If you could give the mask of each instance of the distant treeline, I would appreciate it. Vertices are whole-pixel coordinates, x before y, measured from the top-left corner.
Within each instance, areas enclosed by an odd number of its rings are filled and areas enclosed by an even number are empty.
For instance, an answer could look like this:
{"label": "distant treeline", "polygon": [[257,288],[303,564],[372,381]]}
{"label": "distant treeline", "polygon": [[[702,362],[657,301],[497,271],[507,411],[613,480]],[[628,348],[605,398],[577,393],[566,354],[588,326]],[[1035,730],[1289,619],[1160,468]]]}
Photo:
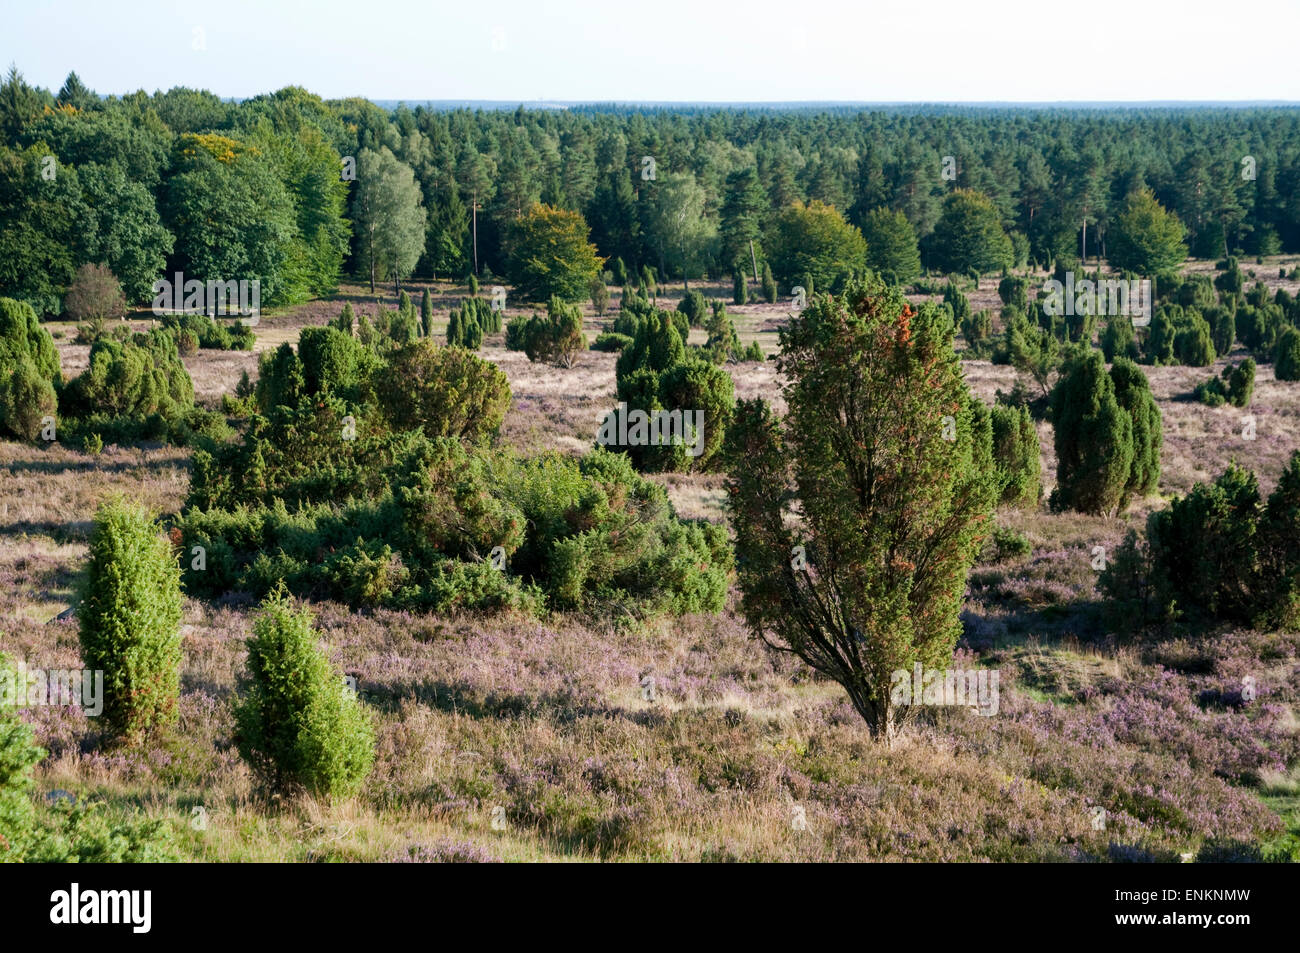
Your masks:
{"label": "distant treeline", "polygon": [[[537,202],[582,213],[599,253],[636,275],[648,264],[664,279],[762,271],[764,238],[782,208],[815,200],[834,206],[871,238],[869,215],[880,208],[902,213],[915,231],[924,267],[939,268],[944,258],[931,239],[949,191],[969,188],[990,198],[1007,233],[1038,263],[1105,255],[1109,230],[1128,198],[1145,187],[1186,226],[1189,252],[1198,258],[1300,252],[1300,109],[1286,107],[1101,109],[935,107],[809,110],[596,107],[499,110],[384,109],[363,99],[327,101],[295,87],[235,103],[189,88],[100,98],[71,73],[58,93],[31,87],[12,69],[0,88],[0,292],[55,314],[79,264],[108,264],[131,302],[147,302],[153,279],[177,271],[198,279],[261,279],[264,305],[290,303],[332,290],[342,274],[428,278],[507,273],[511,225]],[[394,217],[385,199],[409,203],[414,194],[419,210]],[[681,211],[703,226],[681,241]],[[367,194],[367,170],[387,187]]]}

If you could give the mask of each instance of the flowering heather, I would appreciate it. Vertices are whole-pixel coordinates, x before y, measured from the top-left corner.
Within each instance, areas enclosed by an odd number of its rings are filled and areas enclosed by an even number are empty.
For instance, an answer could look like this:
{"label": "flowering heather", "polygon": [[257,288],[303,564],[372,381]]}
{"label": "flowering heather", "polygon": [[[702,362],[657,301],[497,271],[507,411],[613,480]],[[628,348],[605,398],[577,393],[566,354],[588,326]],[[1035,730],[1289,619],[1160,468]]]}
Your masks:
{"label": "flowering heather", "polygon": [[[1163,501],[1153,497],[1117,520],[1032,509],[999,511],[996,524],[1028,539],[1029,555],[985,556],[970,576],[963,608],[964,633],[953,667],[997,669],[1001,674],[999,712],[989,718],[957,707],[919,711],[891,750],[872,741],[839,687],[752,642],[734,611],[669,619],[595,621],[579,615],[445,614],[381,610],[358,613],[331,601],[312,605],[330,663],[353,679],[376,724],[375,769],[356,799],[343,804],[263,801],[233,744],[232,704],[239,690],[254,605],[244,593],[185,604],[179,723],[170,737],[142,750],[105,750],[95,721],[77,708],[37,707],[22,713],[49,754],[37,769],[38,791],[68,790],[122,816],[137,808],[171,825],[183,856],[195,860],[457,862],[588,860],[724,861],[1163,861],[1270,853],[1287,835],[1270,791],[1293,791],[1300,750],[1300,637],[1243,630],[1162,633],[1140,643],[1118,644],[1102,623],[1093,548],[1109,553]],[[71,606],[94,508],[110,491],[124,490],[162,514],[174,514],[185,499],[189,450],[106,448],[100,456],[0,443],[0,652],[53,668],[79,667],[76,618],[55,619]],[[1234,433],[1235,411],[1180,401],[1211,369],[1146,368],[1165,420],[1164,495],[1218,474],[1232,456],[1257,470],[1266,493],[1300,436],[1297,390],[1261,372],[1256,399],[1260,440],[1245,442]],[[482,352],[508,373],[516,400],[501,439],[520,450],[589,450],[599,410],[613,401],[613,355],[591,351],[572,369],[542,368],[489,340]],[[722,519],[717,475],[659,475],[683,515]],[[734,365],[738,394],[774,396],[778,382],[772,363]],[[1013,369],[967,361],[967,377],[986,400],[1015,382]],[[312,306],[264,329],[272,346],[338,313]],[[771,353],[776,305],[737,310],[742,337],[757,333]],[[1045,487],[1054,483],[1050,424],[1040,424]],[[235,366],[213,366],[211,396],[230,389]],[[201,351],[186,363],[207,362],[218,353]],[[208,820],[203,830],[192,825],[198,807]]]}

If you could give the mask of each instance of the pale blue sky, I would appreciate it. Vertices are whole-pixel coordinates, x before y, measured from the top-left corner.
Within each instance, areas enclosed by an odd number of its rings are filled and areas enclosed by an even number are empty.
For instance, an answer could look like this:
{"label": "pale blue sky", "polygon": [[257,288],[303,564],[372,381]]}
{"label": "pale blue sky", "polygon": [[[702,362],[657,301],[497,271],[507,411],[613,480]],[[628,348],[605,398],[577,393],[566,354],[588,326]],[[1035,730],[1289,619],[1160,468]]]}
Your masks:
{"label": "pale blue sky", "polygon": [[327,98],[356,95],[377,99],[700,101],[825,101],[1300,100],[1300,0],[1165,0],[1091,0],[1078,4],[1047,0],[1002,0],[992,3],[945,0],[602,0],[479,0],[427,3],[392,0],[247,0],[108,3],[103,0],[9,0],[0,20],[0,64],[16,63],[29,81],[56,90],[71,68],[101,94],[185,85],[241,98],[296,83]]}

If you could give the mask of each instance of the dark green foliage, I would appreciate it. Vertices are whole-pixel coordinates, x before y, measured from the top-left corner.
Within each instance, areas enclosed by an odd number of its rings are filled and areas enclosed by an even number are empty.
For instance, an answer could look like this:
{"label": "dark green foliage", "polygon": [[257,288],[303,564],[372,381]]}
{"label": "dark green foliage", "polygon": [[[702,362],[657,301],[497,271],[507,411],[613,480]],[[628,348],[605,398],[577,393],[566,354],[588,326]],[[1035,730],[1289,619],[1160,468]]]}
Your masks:
{"label": "dark green foliage", "polygon": [[1202,314],[1212,329],[1212,339],[1214,348],[1217,355],[1226,356],[1232,351],[1236,338],[1236,324],[1235,311],[1230,308],[1216,305],[1205,309]]}
{"label": "dark green foliage", "polygon": [[[31,770],[47,753],[35,744],[32,728],[17,715],[6,698],[0,702],[0,862],[18,862],[24,859],[36,840],[35,824],[36,814],[31,798],[33,786]],[[0,682],[17,675],[8,658],[0,653]]]}
{"label": "dark green foliage", "polygon": [[946,667],[961,629],[959,614],[968,571],[991,528],[991,515],[1000,487],[993,460],[989,417],[967,391],[952,343],[953,328],[944,310],[927,304],[914,313],[898,289],[872,279],[852,283],[842,297],[820,296],[781,330],[780,370],[789,381],[783,392],[789,411],[780,423],[763,400],[740,401],[728,432],[729,509],[736,536],[743,613],[756,638],[795,655],[842,686],[872,732],[888,739],[905,712],[890,691],[889,673],[914,666]]}
{"label": "dark green foliage", "polygon": [[356,402],[367,375],[374,365],[374,358],[358,340],[331,326],[305,327],[299,335],[298,356],[301,362],[306,394],[315,395],[331,395]]}
{"label": "dark green foliage", "polygon": [[1037,432],[1028,406],[1010,407],[998,405],[991,408],[991,423],[993,458],[1002,488],[999,502],[1016,506],[1031,506],[1037,504],[1040,494],[1041,456]]}
{"label": "dark green foliage", "polygon": [[1284,318],[1280,306],[1269,304],[1259,307],[1243,303],[1238,309],[1236,315],[1237,334],[1240,341],[1260,360],[1268,360],[1273,356],[1278,336],[1283,327]]}
{"label": "dark green foliage", "polygon": [[591,350],[607,352],[620,352],[627,346],[632,343],[633,338],[629,335],[612,332],[601,332],[591,344]]}
{"label": "dark green foliage", "polygon": [[775,304],[778,296],[778,289],[769,264],[765,262],[762,271],[762,279],[761,283],[763,296],[765,301],[770,304]]}
{"label": "dark green foliage", "polygon": [[422,336],[426,338],[432,338],[433,334],[433,312],[431,295],[428,287],[424,287],[422,295],[420,309]]}
{"label": "dark green foliage", "polygon": [[24,355],[11,365],[0,369],[0,434],[27,441],[34,441],[43,431],[45,418],[56,418],[58,411],[56,392],[51,382],[39,372],[30,358]]}
{"label": "dark green foliage", "polygon": [[1300,331],[1295,328],[1287,327],[1278,339],[1274,356],[1274,378],[1279,381],[1293,381],[1300,380]]}
{"label": "dark green foliage", "polygon": [[689,326],[699,326],[703,323],[705,316],[709,309],[704,295],[698,291],[688,291],[679,303],[676,310],[686,316]]}
{"label": "dark green foliage", "polygon": [[329,324],[349,337],[353,336],[353,325],[355,321],[355,316],[354,311],[350,302],[346,302],[338,317]]}
{"label": "dark green foliage", "polygon": [[988,356],[992,350],[992,319],[990,314],[986,309],[973,313],[968,313],[960,322],[961,332],[967,343],[969,357],[978,358]]}
{"label": "dark green foliage", "polygon": [[1185,323],[1180,326],[1175,336],[1174,345],[1174,353],[1178,363],[1186,366],[1199,367],[1208,366],[1214,362],[1216,355],[1211,327],[1198,313],[1193,311],[1188,316]]}
{"label": "dark green foliage", "polygon": [[1028,537],[1021,533],[1005,528],[999,527],[994,529],[986,544],[985,550],[986,558],[990,557],[997,562],[1002,562],[1023,559],[1031,554],[1033,547]]}
{"label": "dark green foliage", "polygon": [[[616,363],[617,396],[629,411],[642,410],[649,414],[659,411],[702,411],[704,415],[703,453],[691,458],[680,445],[650,446],[630,446],[623,448],[640,468],[663,470],[706,469],[712,465],[720,448],[733,399],[734,385],[728,372],[706,361],[687,355],[682,330],[673,323],[674,315],[659,310],[640,321],[632,344],[624,348]],[[721,307],[716,310],[720,328],[724,320],[729,326],[730,320]]]}
{"label": "dark green foliage", "polygon": [[1021,372],[1030,376],[1039,386],[1044,396],[1048,393],[1051,377],[1061,365],[1063,349],[1061,341],[1051,330],[1022,319],[1007,321],[1003,345],[993,357],[995,364],[1002,358]]}
{"label": "dark green foliage", "polygon": [[1051,394],[1050,411],[1054,426],[1057,461],[1057,486],[1051,495],[1052,509],[1073,509],[1088,513],[1110,514],[1118,511],[1125,496],[1134,462],[1133,421],[1117,402],[1114,383],[1104,366],[1101,353],[1089,349],[1075,356],[1067,365]]}
{"label": "dark green foliage", "polygon": [[1116,217],[1108,250],[1110,262],[1116,268],[1145,275],[1158,275],[1174,270],[1186,257],[1188,247],[1183,241],[1186,231],[1176,215],[1165,209],[1156,199],[1151,190],[1143,188],[1130,194],[1123,208]]}
{"label": "dark green foliage", "polygon": [[1257,532],[1263,514],[1257,481],[1253,473],[1233,465],[1212,484],[1197,484],[1187,496],[1176,498],[1167,509],[1153,512],[1148,520],[1147,533],[1156,586],[1163,602],[1210,618],[1250,623],[1267,611],[1266,581],[1259,577]]}
{"label": "dark green foliage", "polygon": [[531,362],[541,362],[570,368],[579,354],[588,347],[582,328],[582,314],[577,306],[565,304],[555,297],[548,302],[546,317],[535,315],[529,319],[523,329],[523,349]]}
{"label": "dark green foliage", "polygon": [[736,270],[733,274],[733,303],[737,305],[745,305],[748,301],[748,285],[745,273],[741,270]]}
{"label": "dark green foliage", "polygon": [[[507,322],[505,332],[505,346],[508,350],[519,351],[525,350],[527,335],[527,328],[531,318],[521,315],[512,318]],[[449,344],[451,343],[449,330]]]}
{"label": "dark green foliage", "polygon": [[612,269],[613,283],[621,288],[627,287],[629,274],[627,267],[622,257],[615,257]]}
{"label": "dark green foliage", "polygon": [[706,324],[707,338],[705,348],[711,355],[715,363],[723,363],[737,357],[740,347],[734,322],[727,313],[723,302],[714,300],[711,304],[711,312]]}
{"label": "dark green foliage", "polygon": [[133,743],[168,728],[176,719],[181,665],[181,602],[177,559],[165,537],[141,508],[116,500],[99,508],[90,542],[90,557],[79,610],[81,656],[86,668],[103,671],[104,696],[103,723],[110,735]]}
{"label": "dark green foliage", "polygon": [[998,287],[998,294],[1004,305],[1013,307],[1022,312],[1028,312],[1028,279],[1018,276],[1006,275],[1000,281]]}
{"label": "dark green foliage", "polygon": [[285,341],[273,352],[264,352],[259,359],[259,374],[255,390],[257,404],[265,414],[279,406],[295,407],[307,392],[305,372],[301,361],[291,345]]}
{"label": "dark green foliage", "polygon": [[272,791],[279,793],[305,792],[330,798],[351,796],[361,788],[374,760],[374,728],[357,698],[317,645],[318,638],[308,609],[295,609],[281,589],[265,599],[254,622],[254,634],[248,641],[248,689],[235,707],[236,744],[261,781]]}
{"label": "dark green foliage", "polygon": [[595,276],[589,284],[589,295],[594,309],[597,315],[603,315],[608,305],[610,297],[608,288],[601,276]]}
{"label": "dark green foliage", "polygon": [[1226,402],[1242,409],[1250,405],[1253,395],[1256,366],[1253,358],[1247,358],[1237,366],[1229,364],[1224,368],[1221,376],[1211,378],[1197,385],[1193,394],[1198,401],[1212,407],[1222,406]]}
{"label": "dark green foliage", "polygon": [[937,264],[944,272],[964,274],[971,271],[981,274],[1001,271],[1014,265],[1014,253],[1010,239],[1002,228],[997,208],[986,195],[969,189],[958,189],[949,193],[943,204],[943,210],[930,239],[931,251]]}
{"label": "dark green foliage", "polygon": [[1144,361],[1155,366],[1169,365],[1175,363],[1174,347],[1177,330],[1174,318],[1168,306],[1159,306],[1156,310],[1146,335],[1143,351]]}
{"label": "dark green foliage", "polygon": [[950,307],[955,325],[960,327],[970,314],[970,307],[968,298],[949,281],[944,292],[943,303]]}
{"label": "dark green foliage", "polygon": [[1131,317],[1126,315],[1114,315],[1109,317],[1106,326],[1100,336],[1099,343],[1106,361],[1110,362],[1119,357],[1125,357],[1131,360],[1138,360],[1140,353],[1135,337]]}
{"label": "dark green foliage", "polygon": [[892,279],[889,283],[908,283],[921,273],[921,264],[915,228],[903,212],[879,207],[869,213],[863,218],[862,229],[867,246],[867,265],[879,273]]}
{"label": "dark green foliage", "polygon": [[177,420],[193,407],[193,385],[180,359],[174,336],[163,329],[155,329],[147,334],[134,334],[130,341],[102,338],[91,347],[88,368],[65,387],[61,397],[61,408],[66,415],[84,417],[98,414],[140,421],[151,416],[170,423]]}
{"label": "dark green foliage", "polygon": [[[332,596],[353,605],[422,608],[437,611],[504,608],[535,611],[543,605],[615,611],[718,611],[725,596],[731,557],[722,528],[682,524],[674,518],[663,489],[633,474],[625,458],[598,450],[580,461],[557,457],[531,461],[467,450],[457,440],[389,439],[389,449],[358,448],[370,461],[366,471],[381,476],[345,506],[331,504],[338,490],[318,478],[315,469],[302,471],[299,482],[281,488],[285,499],[302,501],[291,515],[283,506],[257,505],[247,509],[188,509],[180,524],[185,546],[204,545],[209,553],[206,572],[186,572],[187,588],[216,595],[233,589],[265,594],[282,580],[296,593]],[[507,559],[504,572],[488,560],[497,545]]]}
{"label": "dark green foliage", "polygon": [[613,608],[630,601],[648,600],[667,613],[714,612],[722,609],[731,568],[731,555],[722,526],[676,521],[664,489],[636,474],[625,456],[598,449],[577,461],[554,453],[511,467],[503,491],[524,516],[531,532],[511,558],[511,570],[542,582],[551,605],[568,608]]}
{"label": "dark green foliage", "polygon": [[1120,503],[1122,509],[1133,496],[1143,497],[1154,493],[1158,485],[1160,470],[1160,460],[1163,443],[1162,418],[1146,376],[1134,361],[1119,356],[1112,365],[1109,375],[1113,382],[1116,402],[1132,421],[1133,456],[1130,474],[1124,489],[1124,496]]}
{"label": "dark green foliage", "polygon": [[1248,357],[1228,373],[1228,400],[1235,406],[1244,408],[1250,405],[1252,400],[1256,373],[1256,363],[1253,358]]}
{"label": "dark green foliage", "polygon": [[27,303],[0,297],[0,367],[27,356],[41,376],[56,383],[60,376],[60,366],[58,354],[51,336],[41,325],[35,311]]}
{"label": "dark green foliage", "polygon": [[252,327],[242,322],[230,324],[221,323],[204,314],[166,313],[161,320],[163,327],[171,329],[176,335],[191,334],[196,338],[198,347],[203,349],[252,351],[255,341],[255,334]]}
{"label": "dark green foliage", "polygon": [[480,358],[466,349],[454,347],[436,347],[427,340],[413,343],[391,354],[386,370],[378,376],[375,391],[382,412],[389,426],[396,430],[420,430],[428,437],[452,437],[472,444],[484,440],[498,431],[511,400],[510,388],[505,373],[495,364]]}
{"label": "dark green foliage", "polygon": [[1135,530],[1129,530],[1124,540],[1111,556],[1098,578],[1097,589],[1104,596],[1103,613],[1108,630],[1127,637],[1138,634],[1149,626],[1163,621],[1170,613],[1170,605],[1161,601],[1166,596],[1157,589],[1152,570],[1149,545]]}

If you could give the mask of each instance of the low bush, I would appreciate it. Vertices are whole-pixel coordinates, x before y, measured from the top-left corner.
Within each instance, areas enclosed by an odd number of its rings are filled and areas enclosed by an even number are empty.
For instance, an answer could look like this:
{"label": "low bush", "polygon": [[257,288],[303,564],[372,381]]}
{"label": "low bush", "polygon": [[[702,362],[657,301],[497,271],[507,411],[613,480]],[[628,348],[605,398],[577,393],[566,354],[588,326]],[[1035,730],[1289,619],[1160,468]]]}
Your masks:
{"label": "low bush", "polygon": [[282,589],[275,591],[261,605],[248,646],[248,687],[235,707],[236,740],[240,753],[271,792],[292,794],[301,791],[317,796],[348,797],[359,791],[374,761],[374,728],[355,695],[319,648],[311,614],[304,608],[295,609]]}

